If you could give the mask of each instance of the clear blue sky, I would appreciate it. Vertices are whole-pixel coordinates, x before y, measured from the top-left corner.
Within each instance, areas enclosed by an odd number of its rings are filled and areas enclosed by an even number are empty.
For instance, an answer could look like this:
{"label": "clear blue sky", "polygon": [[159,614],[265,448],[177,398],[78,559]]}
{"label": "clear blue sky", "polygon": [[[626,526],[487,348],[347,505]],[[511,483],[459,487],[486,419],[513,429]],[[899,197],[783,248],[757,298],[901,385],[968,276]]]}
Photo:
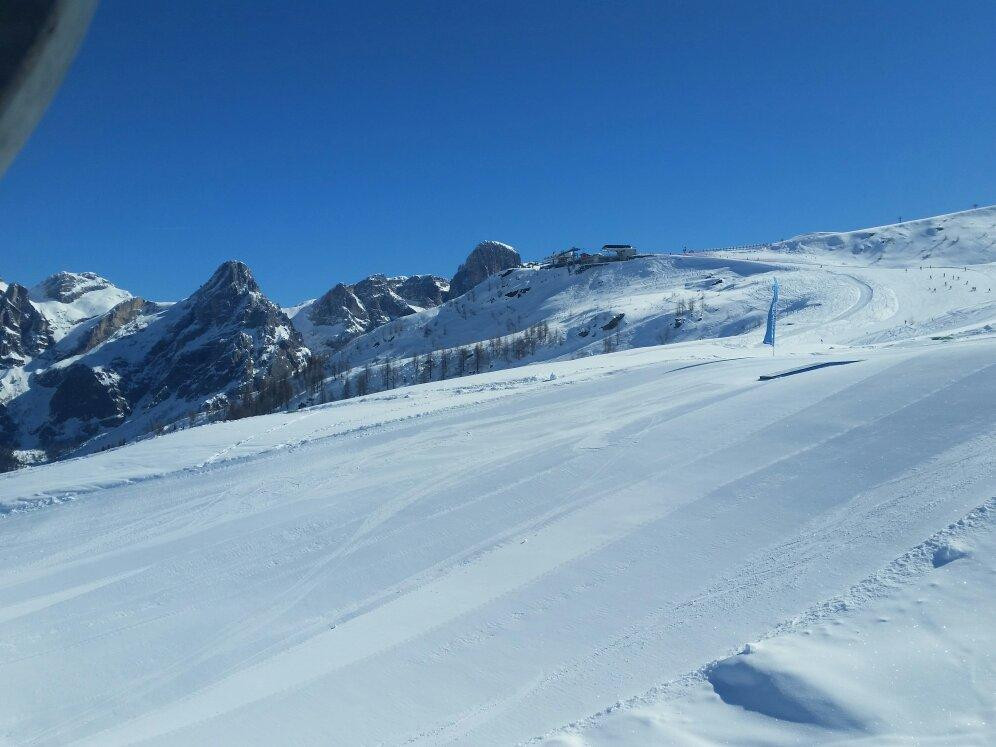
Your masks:
{"label": "clear blue sky", "polygon": [[478,240],[495,238],[513,244],[529,259],[566,246],[627,242],[652,251],[769,240],[805,231],[857,228],[996,202],[996,2],[980,2],[432,2],[103,0],[75,65],[41,124],[0,184],[0,276],[30,284],[58,269],[92,270],[149,299],[175,299],[189,294],[226,258],[244,259],[272,298],[287,305],[373,272],[450,274]]}

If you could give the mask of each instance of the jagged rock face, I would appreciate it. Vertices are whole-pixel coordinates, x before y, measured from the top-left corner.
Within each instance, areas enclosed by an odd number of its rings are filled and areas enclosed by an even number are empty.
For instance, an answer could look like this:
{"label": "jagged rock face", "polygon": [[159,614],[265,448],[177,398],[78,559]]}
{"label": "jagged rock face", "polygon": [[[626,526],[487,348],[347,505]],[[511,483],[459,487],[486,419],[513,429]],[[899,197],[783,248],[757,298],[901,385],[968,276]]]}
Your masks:
{"label": "jagged rock face", "polygon": [[437,306],[443,301],[448,285],[445,279],[430,275],[419,275],[408,277],[387,277],[383,275],[373,275],[353,285],[339,284],[312,304],[306,312],[311,323],[317,328],[327,327],[326,332],[316,331],[316,339],[321,336],[321,344],[337,350],[357,336],[396,319],[416,313],[422,309]]}
{"label": "jagged rock face", "polygon": [[72,303],[87,293],[113,287],[108,280],[92,272],[74,273],[64,271],[55,274],[47,278],[35,288],[35,292],[45,298],[63,303]]}
{"label": "jagged rock face", "polygon": [[461,265],[451,281],[447,298],[455,298],[465,293],[488,277],[509,268],[521,266],[522,262],[519,253],[511,246],[495,241],[486,241],[477,245],[465,262]]}
{"label": "jagged rock face", "polygon": [[27,289],[15,283],[8,286],[0,296],[0,366],[15,366],[40,353],[51,345],[53,340],[48,323],[42,314],[30,303]]}
{"label": "jagged rock face", "polygon": [[50,402],[50,415],[53,421],[59,423],[74,418],[81,420],[96,420],[106,424],[115,424],[121,422],[132,410],[119,389],[117,376],[76,362],[67,368]]}
{"label": "jagged rock face", "polygon": [[355,293],[352,286],[340,283],[335,286],[324,295],[313,303],[308,313],[309,318],[314,324],[330,326],[354,318],[360,318],[366,314],[365,309]]}
{"label": "jagged rock face", "polygon": [[445,296],[449,289],[449,283],[445,279],[430,275],[414,275],[404,279],[395,292],[412,304],[421,308],[428,308],[440,305],[445,300]]}
{"label": "jagged rock face", "polygon": [[73,348],[70,355],[78,355],[85,353],[106,342],[114,333],[140,316],[153,313],[158,309],[157,305],[137,297],[123,301],[101,316],[94,325],[83,332],[78,342]]}
{"label": "jagged rock face", "polygon": [[56,452],[71,446],[96,434],[102,429],[111,428],[121,424],[131,412],[131,407],[119,388],[120,377],[116,374],[82,364],[75,363],[64,370],[57,388],[50,401],[48,421],[42,429],[40,435],[41,443],[50,450]]}
{"label": "jagged rock face", "polygon": [[[25,391],[15,392],[0,404],[0,445],[7,441],[19,448],[45,448],[52,457],[66,454],[92,439],[91,449],[138,437],[161,425],[171,423],[209,404],[217,405],[269,378],[290,378],[305,367],[311,355],[285,314],[262,293],[245,264],[227,261],[196,293],[174,305],[160,305],[128,297],[96,316],[78,322],[65,337],[32,362]],[[62,302],[56,297],[69,298],[80,288],[52,283],[49,289],[54,298],[38,301],[39,310],[61,313]],[[97,303],[76,301],[91,309],[120,293],[100,291]],[[23,417],[24,413],[41,411],[48,414],[41,425],[25,425],[37,419]],[[17,303],[26,296],[23,288],[9,292]],[[69,366],[58,362],[68,356],[78,356]],[[36,288],[36,300],[44,289]]]}
{"label": "jagged rock face", "polygon": [[168,329],[150,350],[141,366],[143,374],[132,390],[131,400],[150,394],[152,399],[146,406],[153,406],[167,397],[190,399],[238,389],[254,380],[267,376],[284,377],[301,370],[310,356],[300,335],[283,312],[263,295],[246,265],[235,261],[223,264],[205,284],[187,300],[173,307],[161,321]]}

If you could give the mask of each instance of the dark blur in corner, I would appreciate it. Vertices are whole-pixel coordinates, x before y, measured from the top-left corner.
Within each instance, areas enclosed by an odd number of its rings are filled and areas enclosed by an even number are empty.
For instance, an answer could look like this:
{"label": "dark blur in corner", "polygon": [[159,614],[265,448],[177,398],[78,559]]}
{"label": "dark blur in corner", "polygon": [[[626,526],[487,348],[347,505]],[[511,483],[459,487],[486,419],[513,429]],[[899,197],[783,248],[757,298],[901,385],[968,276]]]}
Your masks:
{"label": "dark blur in corner", "polygon": [[81,43],[97,5],[97,0],[0,0],[0,177],[4,173],[37,124],[61,83]]}

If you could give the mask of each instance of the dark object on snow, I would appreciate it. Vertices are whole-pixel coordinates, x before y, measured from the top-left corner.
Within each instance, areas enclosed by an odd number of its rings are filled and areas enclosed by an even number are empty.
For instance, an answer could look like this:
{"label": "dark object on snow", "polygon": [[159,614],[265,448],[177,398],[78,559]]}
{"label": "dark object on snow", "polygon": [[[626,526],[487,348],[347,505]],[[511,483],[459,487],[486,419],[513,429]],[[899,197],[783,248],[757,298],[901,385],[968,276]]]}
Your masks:
{"label": "dark object on snow", "polygon": [[602,330],[608,331],[616,328],[623,319],[625,317],[625,313],[619,313],[612,318],[609,322],[602,326]]}

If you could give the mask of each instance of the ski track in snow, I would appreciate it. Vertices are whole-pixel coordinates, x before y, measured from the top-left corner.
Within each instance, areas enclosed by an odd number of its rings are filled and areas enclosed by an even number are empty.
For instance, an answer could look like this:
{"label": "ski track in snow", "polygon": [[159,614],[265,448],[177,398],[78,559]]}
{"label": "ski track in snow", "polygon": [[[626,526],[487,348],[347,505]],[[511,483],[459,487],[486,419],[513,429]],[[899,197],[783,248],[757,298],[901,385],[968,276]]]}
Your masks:
{"label": "ski track in snow", "polygon": [[[734,376],[738,384],[721,397],[713,387],[679,385],[681,392],[702,402],[701,406],[684,406],[662,402],[648,407],[647,393],[656,389],[667,400],[672,392],[652,370],[633,374],[632,389],[617,380],[607,389],[602,381],[577,386],[602,389],[601,395],[611,397],[621,386],[640,405],[629,419],[625,407],[607,433],[600,421],[585,418],[587,430],[597,428],[586,444],[582,441],[573,460],[553,463],[546,471],[523,470],[531,482],[552,475],[562,484],[575,486],[558,498],[552,517],[538,517],[510,536],[482,535],[486,555],[441,557],[426,569],[427,577],[408,585],[391,599],[389,587],[375,594],[382,601],[371,606],[372,598],[355,600],[354,607],[364,609],[360,616],[331,615],[335,629],[298,631],[306,639],[296,645],[272,641],[223,668],[213,667],[215,684],[196,691],[170,708],[156,710],[151,737],[166,723],[168,733],[184,724],[197,725],[197,703],[207,703],[203,718],[220,718],[230,709],[283,697],[360,662],[387,655],[398,646],[451,624],[463,617],[520,595],[576,565],[617,546],[631,559],[626,562],[632,574],[632,554],[649,527],[663,528],[659,521],[676,512],[682,503],[668,502],[655,508],[646,488],[655,483],[675,485],[676,495],[697,487],[699,497],[691,506],[713,506],[723,493],[740,496],[727,510],[750,501],[744,479],[766,486],[765,472],[792,474],[818,451],[824,460],[828,444],[853,442],[855,427],[873,429],[875,437],[896,427],[883,422],[917,410],[924,402],[957,400],[954,390],[976,389],[994,376],[988,361],[968,353],[944,354],[955,359],[942,366],[922,363],[934,355],[887,358],[857,365],[845,378],[815,372],[807,376],[823,376],[827,389],[813,392],[804,379],[793,388],[808,392],[806,400],[774,398],[763,407],[753,401],[760,386],[744,375]],[[390,540],[384,526],[439,491],[453,490],[473,480],[473,470],[459,471],[448,480],[408,487],[351,527],[321,556],[312,559],[292,584],[275,591],[254,619],[243,616],[211,634],[197,649],[187,651],[169,667],[158,667],[152,677],[105,694],[104,705],[97,704],[71,720],[34,735],[37,742],[60,741],[66,735],[109,716],[108,706],[119,708],[144,697],[208,661],[217,650],[264,638],[265,631],[325,582],[366,542],[378,548],[377,533]],[[475,739],[478,735],[456,733],[475,725],[488,729],[495,727],[482,714],[504,715],[523,704],[543,701],[568,684],[607,667],[601,660],[617,661],[677,633],[667,616],[680,614],[685,622],[705,617],[713,604],[726,608],[746,589],[756,592],[772,579],[784,585],[786,574],[798,575],[801,549],[778,544],[777,554],[794,553],[795,563],[779,564],[762,572],[742,570],[723,582],[717,580],[678,602],[643,610],[637,617],[643,623],[617,630],[603,644],[579,659],[569,657],[554,670],[532,676],[530,685],[518,685],[515,695],[484,699],[445,731],[457,738]],[[641,444],[666,442],[672,423],[693,417],[707,423],[738,399],[755,417],[743,417],[729,427],[737,433],[720,434],[692,449],[675,444],[665,467],[634,473],[631,466],[645,459],[629,452]],[[503,585],[483,595],[468,592],[474,577],[488,578],[508,567],[521,567],[524,575],[499,578]],[[539,400],[537,421],[549,422],[547,400],[560,398],[562,390],[523,396],[525,410],[531,408],[530,400]],[[320,491],[330,480],[322,474],[298,475],[294,489],[309,494]],[[703,474],[702,466],[719,462],[741,466],[717,481]],[[911,377],[920,388],[892,386],[899,370],[912,366],[926,369]],[[758,361],[723,363],[717,371],[746,365],[753,370],[771,363]],[[862,527],[897,524],[895,513],[888,511],[874,524],[866,520]],[[453,600],[467,598],[463,605],[453,601],[433,615],[431,601],[440,597]],[[354,644],[337,642],[352,626],[360,625]],[[127,742],[144,733],[138,721],[126,727]],[[823,547],[842,538],[837,527],[816,545]],[[611,451],[594,466],[587,463],[591,452]],[[748,459],[736,456],[753,440],[759,441]],[[405,632],[393,620],[417,620],[415,628]],[[448,413],[437,418],[452,423],[450,435],[461,414]],[[691,510],[680,524],[686,533],[694,528]],[[112,743],[114,734],[97,732],[95,738],[98,743]],[[704,368],[674,372],[678,376],[697,377]],[[491,408],[499,423],[516,419]],[[370,627],[384,626],[374,643],[370,641]],[[821,409],[837,415],[838,423],[819,415]],[[572,498],[583,486],[588,494],[578,500]],[[307,446],[282,458],[301,457]],[[739,532],[734,521],[727,543]],[[216,473],[246,470],[246,464]],[[710,542],[723,536],[716,526]],[[591,538],[577,546],[578,535]],[[611,520],[605,518],[607,512],[620,514]],[[644,570],[636,578],[652,579]],[[541,599],[531,602],[549,606],[549,601]],[[179,714],[180,721],[173,722],[169,714]],[[150,618],[141,624],[152,624],[160,618]],[[694,546],[699,547],[702,537],[695,536]],[[548,582],[554,590],[563,583]],[[671,538],[680,543],[682,532]],[[814,430],[813,422],[825,423]],[[797,444],[786,452],[787,443]],[[529,540],[522,545],[515,538]],[[487,493],[477,503],[488,500]]]}

